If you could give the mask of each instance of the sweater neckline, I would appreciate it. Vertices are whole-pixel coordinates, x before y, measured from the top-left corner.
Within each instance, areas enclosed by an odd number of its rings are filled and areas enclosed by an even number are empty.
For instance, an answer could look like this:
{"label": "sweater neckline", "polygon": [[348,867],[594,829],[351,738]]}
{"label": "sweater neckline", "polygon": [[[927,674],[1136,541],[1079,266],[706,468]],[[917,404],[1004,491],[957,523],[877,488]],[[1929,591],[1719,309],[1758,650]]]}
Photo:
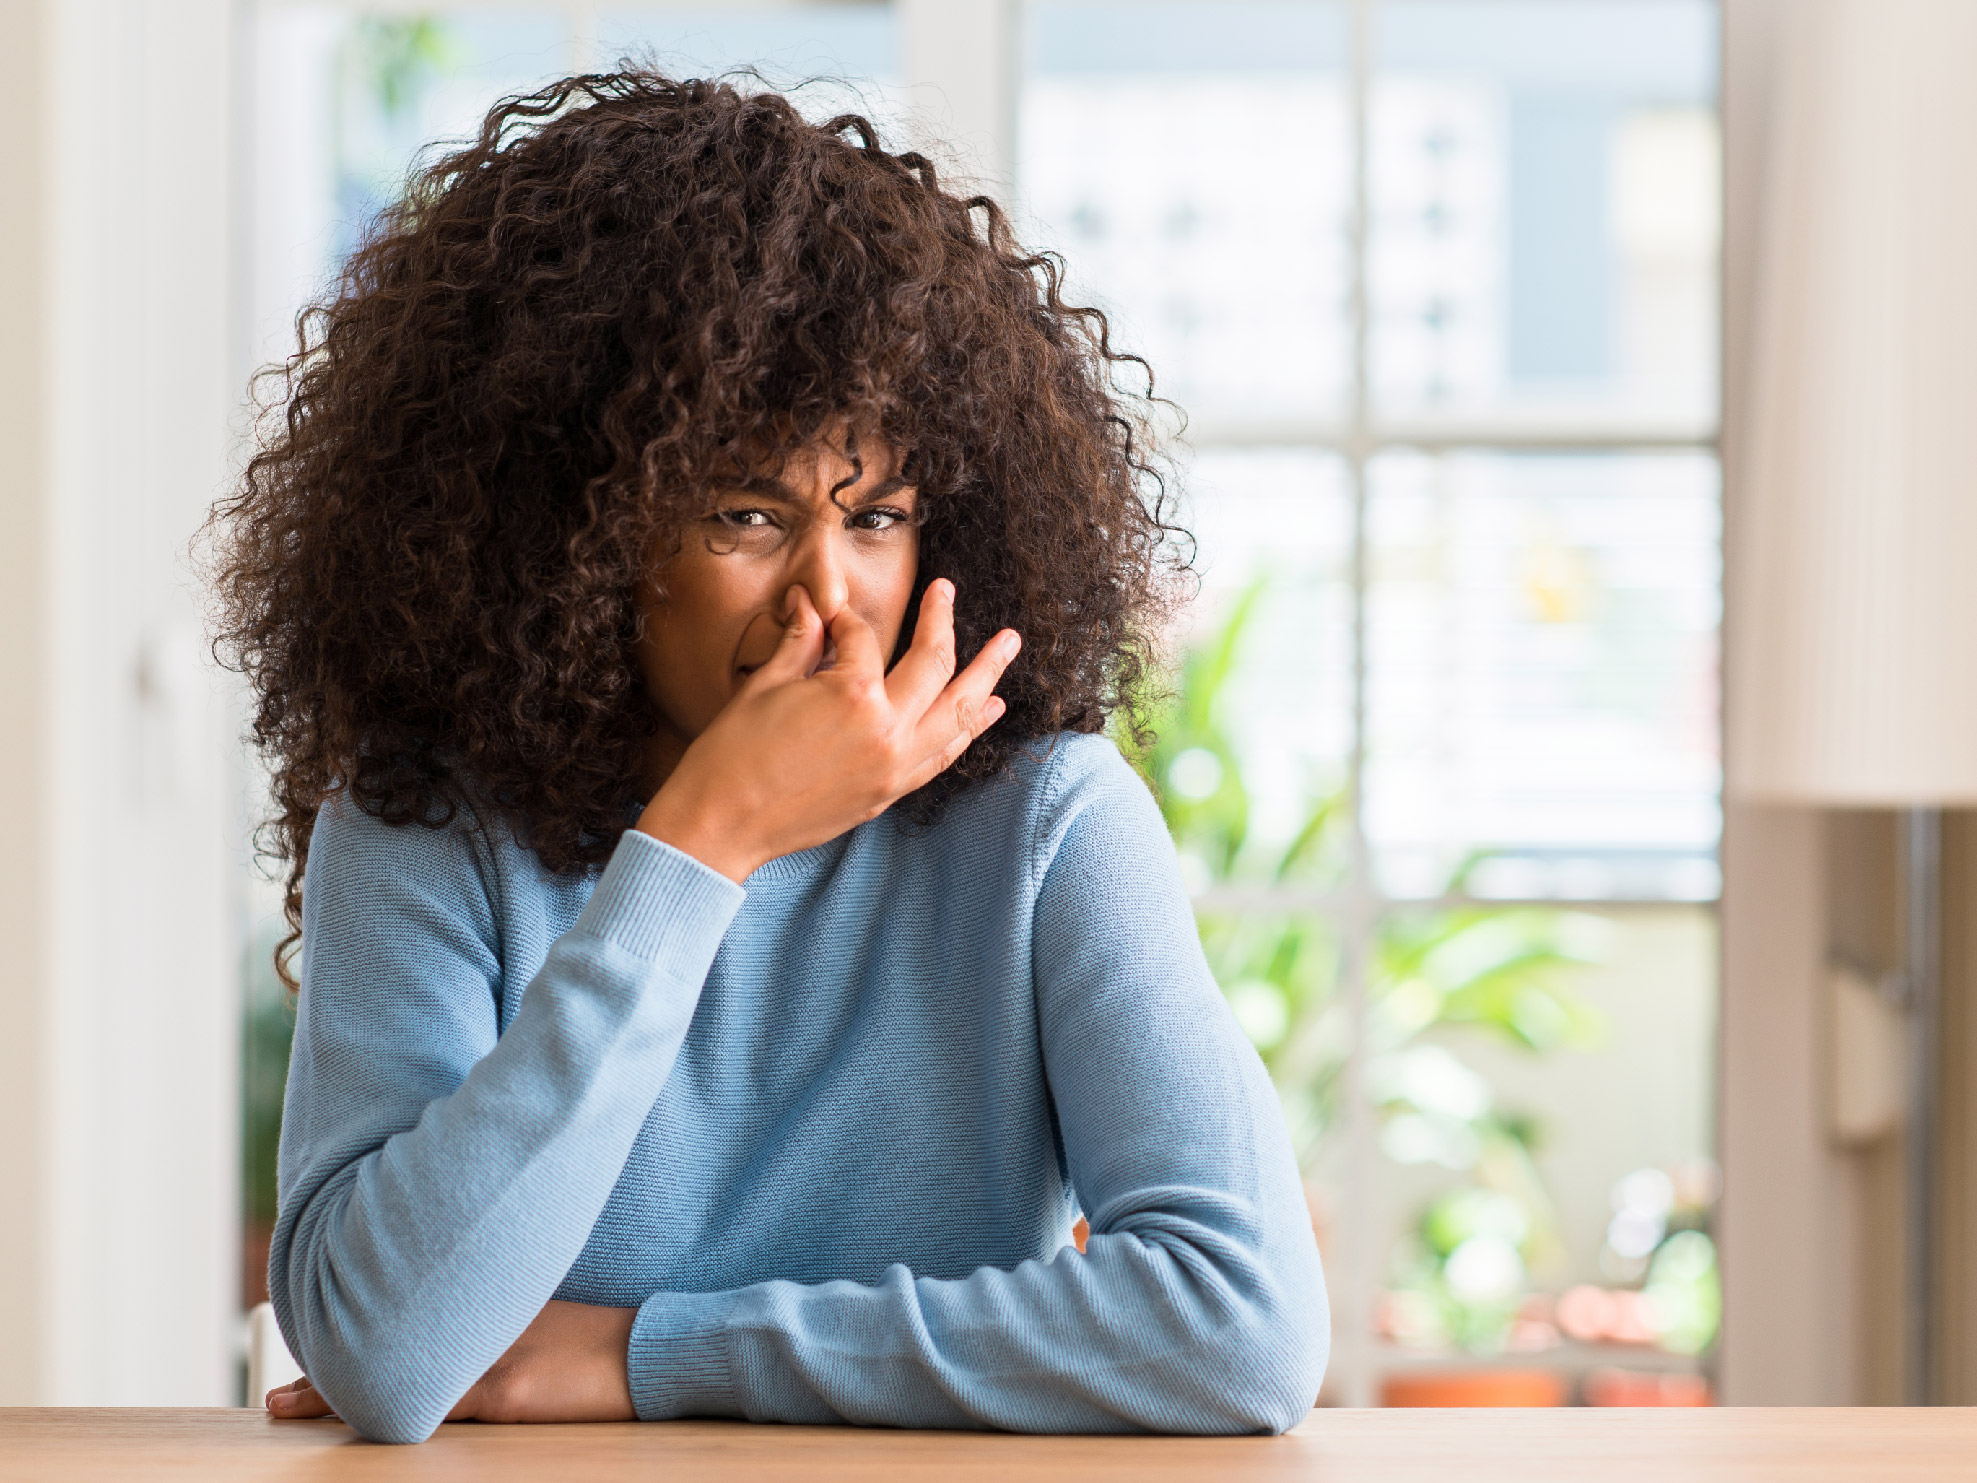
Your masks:
{"label": "sweater neckline", "polygon": [[759,867],[743,881],[744,888],[774,882],[797,881],[812,877],[831,866],[842,853],[849,838],[865,825],[861,825],[818,845],[769,860]]}

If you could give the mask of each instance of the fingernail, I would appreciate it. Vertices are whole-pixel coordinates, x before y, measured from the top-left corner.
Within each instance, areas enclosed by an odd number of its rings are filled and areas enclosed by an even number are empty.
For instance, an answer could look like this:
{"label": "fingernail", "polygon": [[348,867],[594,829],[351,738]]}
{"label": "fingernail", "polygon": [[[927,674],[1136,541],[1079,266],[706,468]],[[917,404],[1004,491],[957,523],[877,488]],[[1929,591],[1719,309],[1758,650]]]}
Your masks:
{"label": "fingernail", "polygon": [[1002,647],[1006,657],[1012,659],[1020,652],[1022,645],[1021,636],[1011,631],[1003,641]]}
{"label": "fingernail", "polygon": [[991,697],[986,709],[988,724],[992,724],[999,720],[1006,712],[1008,705],[998,697]]}

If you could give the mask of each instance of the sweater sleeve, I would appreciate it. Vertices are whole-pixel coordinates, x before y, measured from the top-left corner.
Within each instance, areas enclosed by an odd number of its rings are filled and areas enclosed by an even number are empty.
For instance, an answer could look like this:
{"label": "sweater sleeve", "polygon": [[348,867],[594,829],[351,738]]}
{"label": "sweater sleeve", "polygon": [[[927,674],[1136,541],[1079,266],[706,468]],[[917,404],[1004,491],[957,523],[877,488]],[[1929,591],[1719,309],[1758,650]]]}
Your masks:
{"label": "sweater sleeve", "polygon": [[737,1414],[751,1419],[1060,1432],[1279,1433],[1310,1411],[1329,1351],[1329,1316],[1320,1264],[1298,1174],[1273,1090],[1207,971],[1170,840],[1144,786],[1107,745],[1060,806],[1043,808],[1036,853],[1042,865],[1033,946],[1043,1054],[1070,1170],[1092,1230],[1087,1250],[936,1280],[894,1266],[876,1285],[771,1281],[729,1292],[653,1295],[636,1318],[629,1355],[633,1393],[643,1418]]}
{"label": "sweater sleeve", "polygon": [[392,828],[336,802],[324,806],[312,841],[305,895],[301,985],[280,1152],[280,1207],[270,1259],[271,1296],[289,1347],[337,1413],[373,1441],[422,1440],[540,1312],[582,1249],[677,1053],[716,950],[743,896],[741,888],[675,850],[634,832],[624,836],[575,926],[554,943],[505,1034],[497,1033],[502,968],[492,910],[470,836],[458,829]]}

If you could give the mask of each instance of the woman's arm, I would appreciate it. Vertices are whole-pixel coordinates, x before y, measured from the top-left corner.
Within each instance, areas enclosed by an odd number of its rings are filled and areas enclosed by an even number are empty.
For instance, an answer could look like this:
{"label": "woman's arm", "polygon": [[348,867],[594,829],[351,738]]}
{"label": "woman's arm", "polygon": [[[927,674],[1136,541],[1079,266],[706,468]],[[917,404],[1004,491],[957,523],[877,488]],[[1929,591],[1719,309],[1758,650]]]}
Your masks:
{"label": "woman's arm", "polygon": [[676,1056],[719,943],[744,895],[738,883],[763,861],[839,835],[950,765],[1004,708],[990,693],[1020,642],[1005,630],[956,675],[950,582],[930,583],[911,648],[888,676],[874,633],[847,607],[828,626],[837,662],[822,669],[827,629],[802,588],[790,589],[781,644],[691,747],[613,856],[578,923],[552,946],[506,1034],[497,1037],[495,997],[502,973],[488,901],[464,831],[388,827],[344,806],[325,807],[312,840],[305,897],[303,986],[282,1141],[281,1208],[271,1253],[270,1288],[285,1336],[310,1379],[308,1410],[284,1405],[277,1414],[311,1414],[319,1400],[375,1440],[420,1440],[478,1393],[500,1392],[494,1410],[535,1415],[531,1391],[557,1413],[562,1392],[532,1385],[532,1372],[570,1360],[593,1371],[618,1319],[547,1303],[585,1243]]}
{"label": "woman's arm", "polygon": [[1147,791],[1108,747],[1065,747],[1083,759],[1070,803],[1046,814],[1037,853],[1048,865],[1038,899],[1034,953],[1044,1055],[1074,1184],[1092,1227],[1088,1248],[944,1281],[893,1268],[879,1284],[769,1282],[726,1293],[654,1295],[641,1309],[629,1341],[631,1390],[641,1416],[738,1415],[761,1419],[1056,1431],[1266,1432],[1287,1429],[1311,1408],[1329,1349],[1328,1314],[1317,1252],[1282,1117],[1260,1063],[1237,1029],[1205,967],[1170,843]]}
{"label": "woman's arm", "polygon": [[497,1039],[496,991],[502,974],[487,894],[464,831],[390,827],[335,802],[324,809],[313,840],[305,902],[303,978],[281,1147],[281,1209],[271,1253],[270,1288],[286,1339],[323,1397],[361,1433],[376,1440],[417,1441],[429,1433],[532,1324],[582,1248],[677,1052],[717,947],[744,893],[712,870],[641,834],[625,836],[575,927],[552,946],[508,1032]]}

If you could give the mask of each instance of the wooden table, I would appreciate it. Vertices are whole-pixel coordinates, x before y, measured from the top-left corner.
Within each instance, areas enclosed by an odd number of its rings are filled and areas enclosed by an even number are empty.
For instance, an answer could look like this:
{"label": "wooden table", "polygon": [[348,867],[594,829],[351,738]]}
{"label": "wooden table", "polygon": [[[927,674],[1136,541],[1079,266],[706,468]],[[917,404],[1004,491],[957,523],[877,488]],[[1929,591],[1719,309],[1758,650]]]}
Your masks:
{"label": "wooden table", "polygon": [[1787,1410],[1320,1411],[1287,1437],[1230,1439],[1047,1437],[767,1426],[712,1422],[573,1426],[450,1425],[420,1447],[382,1447],[363,1443],[338,1421],[274,1422],[252,1410],[0,1409],[0,1480],[60,1483],[99,1479],[270,1480],[577,1480],[629,1478],[680,1483],[709,1479],[867,1480],[948,1479],[1008,1483],[1035,1476],[1091,1483],[1111,1479],[1311,1480],[1315,1483],[1505,1483],[1763,1480],[1937,1480],[1977,1478],[1977,1410]]}

